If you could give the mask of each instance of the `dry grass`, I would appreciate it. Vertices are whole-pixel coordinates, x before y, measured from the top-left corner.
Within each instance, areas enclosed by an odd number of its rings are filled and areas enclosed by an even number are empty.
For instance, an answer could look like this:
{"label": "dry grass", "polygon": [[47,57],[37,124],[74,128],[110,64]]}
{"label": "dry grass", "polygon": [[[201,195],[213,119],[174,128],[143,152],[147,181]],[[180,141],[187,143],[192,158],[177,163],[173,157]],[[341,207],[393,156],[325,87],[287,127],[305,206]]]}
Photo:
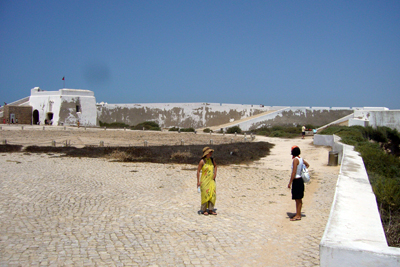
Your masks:
{"label": "dry grass", "polygon": [[[69,147],[29,146],[21,151],[20,147],[18,151],[25,153],[57,153],[69,157],[88,157],[95,158],[102,157],[112,159],[116,161],[127,162],[142,162],[165,163],[169,163],[190,164],[197,165],[202,155],[202,150],[205,145],[188,145],[186,146],[161,146],[139,147],[82,147],[84,148]],[[237,142],[239,143],[223,144],[209,146],[215,150],[213,156],[220,165],[239,164],[251,162],[259,159],[268,155],[273,144],[265,142]],[[0,151],[9,152],[10,148],[0,148]]]}

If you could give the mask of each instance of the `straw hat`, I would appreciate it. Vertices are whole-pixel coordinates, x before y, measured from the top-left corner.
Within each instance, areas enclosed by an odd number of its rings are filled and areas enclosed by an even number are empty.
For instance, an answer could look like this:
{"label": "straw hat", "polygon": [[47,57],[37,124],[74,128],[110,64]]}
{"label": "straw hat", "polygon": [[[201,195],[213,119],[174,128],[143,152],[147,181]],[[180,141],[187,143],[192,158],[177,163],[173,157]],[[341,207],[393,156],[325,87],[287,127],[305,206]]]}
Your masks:
{"label": "straw hat", "polygon": [[209,148],[210,147],[204,147],[203,150],[203,154],[202,158],[203,158],[211,152],[215,151],[214,150]]}

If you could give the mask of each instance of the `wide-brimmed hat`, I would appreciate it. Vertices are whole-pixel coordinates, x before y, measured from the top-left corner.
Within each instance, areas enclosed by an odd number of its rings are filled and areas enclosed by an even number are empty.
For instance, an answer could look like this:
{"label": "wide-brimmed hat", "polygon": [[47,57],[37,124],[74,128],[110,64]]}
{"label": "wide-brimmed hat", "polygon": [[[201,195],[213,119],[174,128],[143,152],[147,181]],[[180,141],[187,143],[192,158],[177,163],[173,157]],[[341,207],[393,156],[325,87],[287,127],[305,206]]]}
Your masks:
{"label": "wide-brimmed hat", "polygon": [[203,158],[211,152],[215,151],[214,150],[208,147],[204,147],[203,150],[203,154],[202,158]]}

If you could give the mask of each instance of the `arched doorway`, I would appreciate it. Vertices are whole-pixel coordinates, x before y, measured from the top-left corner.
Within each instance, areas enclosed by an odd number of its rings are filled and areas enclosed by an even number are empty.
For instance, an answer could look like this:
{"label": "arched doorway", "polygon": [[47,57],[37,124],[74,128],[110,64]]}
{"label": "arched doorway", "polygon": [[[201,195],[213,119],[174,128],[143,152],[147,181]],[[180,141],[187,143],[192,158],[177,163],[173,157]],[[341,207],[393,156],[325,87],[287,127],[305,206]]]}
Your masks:
{"label": "arched doorway", "polygon": [[38,124],[39,120],[39,112],[38,110],[34,110],[33,113],[33,123],[34,125]]}
{"label": "arched doorway", "polygon": [[52,122],[53,118],[53,113],[52,112],[48,112],[46,115],[46,118],[47,124],[52,125],[53,121]]}

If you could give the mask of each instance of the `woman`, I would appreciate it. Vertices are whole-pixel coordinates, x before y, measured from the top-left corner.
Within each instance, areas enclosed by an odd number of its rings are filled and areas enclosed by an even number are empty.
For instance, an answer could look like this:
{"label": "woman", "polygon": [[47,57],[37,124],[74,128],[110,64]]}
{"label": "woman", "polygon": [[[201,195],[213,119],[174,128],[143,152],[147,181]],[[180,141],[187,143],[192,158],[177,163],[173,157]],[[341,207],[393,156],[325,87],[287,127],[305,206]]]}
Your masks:
{"label": "woman", "polygon": [[289,220],[294,221],[301,220],[302,199],[304,196],[304,183],[301,177],[301,172],[303,163],[308,169],[309,164],[299,156],[301,152],[299,147],[293,146],[291,150],[292,160],[293,158],[292,167],[292,172],[290,181],[288,185],[288,189],[292,187],[291,193],[292,191],[292,199],[294,199],[296,203],[296,215]]}
{"label": "woman", "polygon": [[[204,147],[203,150],[203,155],[199,163],[197,171],[197,187],[201,186],[200,187],[201,193],[201,210],[204,215],[218,215],[214,210],[214,206],[216,201],[216,187],[215,180],[217,173],[217,166],[212,156],[214,150],[208,147]],[[201,180],[199,180],[200,176],[200,170],[201,172]]]}

